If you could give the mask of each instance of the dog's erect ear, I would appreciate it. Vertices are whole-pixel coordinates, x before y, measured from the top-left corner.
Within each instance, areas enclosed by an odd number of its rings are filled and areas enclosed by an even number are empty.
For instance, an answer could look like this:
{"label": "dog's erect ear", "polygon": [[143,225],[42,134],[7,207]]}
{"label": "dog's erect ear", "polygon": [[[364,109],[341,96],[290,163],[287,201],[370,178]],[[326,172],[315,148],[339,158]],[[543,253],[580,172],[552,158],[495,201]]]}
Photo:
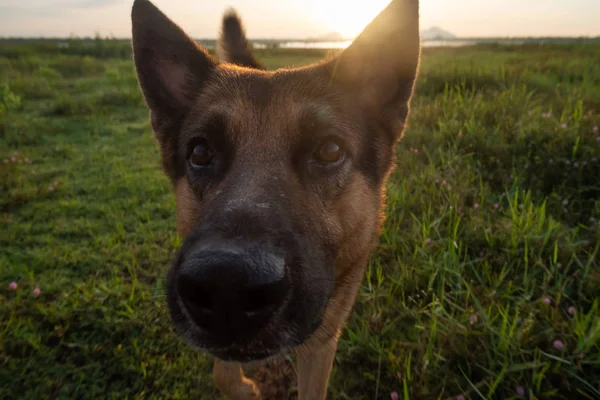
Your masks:
{"label": "dog's erect ear", "polygon": [[403,132],[416,77],[420,55],[419,10],[418,0],[393,0],[363,31],[346,50],[326,64],[334,81],[340,83],[355,93],[363,108],[371,118],[378,118],[394,140],[399,139]]}
{"label": "dog's erect ear", "polygon": [[139,82],[147,104],[151,111],[153,127],[156,133],[160,136],[158,126],[171,126],[181,121],[182,117],[186,114],[196,94],[216,66],[216,61],[212,57],[148,0],[135,0],[132,10],[132,41],[134,60]]}
{"label": "dog's erect ear", "polygon": [[241,20],[234,9],[228,9],[225,13],[222,22],[222,26],[220,36],[217,45],[217,53],[220,60],[224,62],[232,63],[243,66],[262,70],[266,68],[259,62],[256,59],[252,53],[250,44],[248,42],[244,28]]}

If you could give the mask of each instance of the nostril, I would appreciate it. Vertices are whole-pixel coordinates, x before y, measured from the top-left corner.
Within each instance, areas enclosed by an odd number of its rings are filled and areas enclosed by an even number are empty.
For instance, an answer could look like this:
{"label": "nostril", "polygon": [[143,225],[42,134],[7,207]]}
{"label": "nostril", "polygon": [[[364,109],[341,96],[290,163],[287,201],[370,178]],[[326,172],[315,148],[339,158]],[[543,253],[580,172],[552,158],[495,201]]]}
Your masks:
{"label": "nostril", "polygon": [[259,314],[269,313],[281,303],[284,297],[285,291],[283,280],[269,284],[256,285],[246,289],[241,296],[241,300],[243,312],[249,317],[258,315]]}
{"label": "nostril", "polygon": [[206,315],[211,313],[213,308],[213,303],[212,294],[205,286],[201,285],[192,278],[184,275],[181,275],[178,280],[178,292],[180,297],[185,304],[189,311],[196,315]]}
{"label": "nostril", "polygon": [[261,288],[254,288],[247,290],[243,298],[243,302],[242,307],[243,311],[247,314],[253,314],[258,313],[265,310],[265,308],[269,308],[270,305],[268,293]]}

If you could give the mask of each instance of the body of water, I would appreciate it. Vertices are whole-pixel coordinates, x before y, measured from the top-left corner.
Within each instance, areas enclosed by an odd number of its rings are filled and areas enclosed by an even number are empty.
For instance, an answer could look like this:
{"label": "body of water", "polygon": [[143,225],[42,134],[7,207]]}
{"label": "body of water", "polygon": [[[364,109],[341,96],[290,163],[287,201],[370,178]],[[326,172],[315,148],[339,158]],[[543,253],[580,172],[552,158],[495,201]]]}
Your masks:
{"label": "body of water", "polygon": [[[277,43],[278,48],[304,48],[327,49],[339,49],[348,47],[352,42],[350,39],[345,41],[286,41]],[[450,40],[448,41],[441,40],[437,41],[422,41],[422,47],[457,47],[474,45],[476,41],[460,40]],[[254,48],[268,48],[270,45],[263,43],[253,43]]]}

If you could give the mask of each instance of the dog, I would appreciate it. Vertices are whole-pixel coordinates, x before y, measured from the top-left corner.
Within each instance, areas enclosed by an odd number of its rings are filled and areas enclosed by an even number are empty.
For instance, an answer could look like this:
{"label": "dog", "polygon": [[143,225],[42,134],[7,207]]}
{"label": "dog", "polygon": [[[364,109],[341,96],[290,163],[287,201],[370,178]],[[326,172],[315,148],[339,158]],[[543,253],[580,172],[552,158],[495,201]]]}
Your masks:
{"label": "dog", "polygon": [[216,386],[230,399],[241,400],[261,398],[255,383],[244,376],[242,363],[265,359],[295,349],[298,375],[298,395],[301,400],[325,399],[339,336],[355,302],[368,260],[382,227],[386,181],[394,165],[394,146],[404,133],[421,57],[418,0],[393,0],[346,49],[320,62],[305,67],[267,71],[252,54],[241,20],[233,10],[226,11],[218,44],[218,59],[212,56],[148,0],[135,0],[132,10],[132,49],[137,78],[149,111],[152,129],[161,151],[162,166],[171,183],[175,195],[177,228],[183,242],[167,275],[167,302],[175,329],[189,345],[215,356],[213,375]]}

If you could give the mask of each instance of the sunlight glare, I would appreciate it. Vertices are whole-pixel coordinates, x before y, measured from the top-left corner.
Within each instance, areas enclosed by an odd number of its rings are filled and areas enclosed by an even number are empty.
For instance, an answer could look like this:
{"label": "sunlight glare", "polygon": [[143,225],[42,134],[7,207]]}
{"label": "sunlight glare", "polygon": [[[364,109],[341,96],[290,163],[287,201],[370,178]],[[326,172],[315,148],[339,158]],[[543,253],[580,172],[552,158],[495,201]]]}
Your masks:
{"label": "sunlight glare", "polygon": [[326,26],[332,31],[337,32],[346,38],[351,39],[357,36],[368,24],[375,17],[390,3],[390,0],[374,0],[358,2],[350,2],[338,0],[322,0],[313,3],[315,10],[314,15]]}

